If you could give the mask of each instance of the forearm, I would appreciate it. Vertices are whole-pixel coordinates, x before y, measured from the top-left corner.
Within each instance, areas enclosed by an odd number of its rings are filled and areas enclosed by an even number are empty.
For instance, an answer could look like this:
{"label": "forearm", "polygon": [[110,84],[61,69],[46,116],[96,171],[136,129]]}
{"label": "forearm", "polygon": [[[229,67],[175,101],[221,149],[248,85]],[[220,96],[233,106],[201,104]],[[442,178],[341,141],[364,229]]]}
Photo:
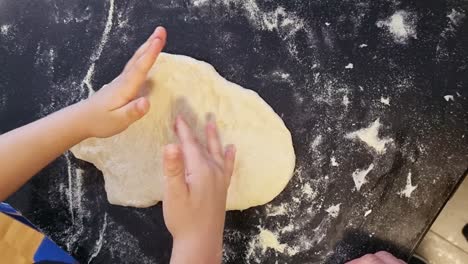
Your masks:
{"label": "forearm", "polygon": [[187,263],[200,264],[217,264],[221,263],[222,259],[222,241],[210,241],[210,239],[201,239],[198,241],[178,241],[174,240],[170,264],[183,264]]}
{"label": "forearm", "polygon": [[48,116],[37,121],[14,130],[0,136],[0,201],[4,200],[19,188],[34,175],[49,163],[55,159],[69,148],[83,140],[87,137],[85,121],[86,121],[86,109],[82,103],[78,103]]}

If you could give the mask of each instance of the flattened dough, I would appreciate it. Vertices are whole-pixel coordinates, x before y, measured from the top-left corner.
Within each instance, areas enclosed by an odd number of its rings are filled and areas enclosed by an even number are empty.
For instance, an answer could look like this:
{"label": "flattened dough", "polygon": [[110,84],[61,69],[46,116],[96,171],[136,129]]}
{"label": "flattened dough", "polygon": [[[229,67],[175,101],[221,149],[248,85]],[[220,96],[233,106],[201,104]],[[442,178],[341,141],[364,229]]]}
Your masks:
{"label": "flattened dough", "polygon": [[108,200],[112,204],[137,207],[150,207],[163,199],[163,187],[162,152],[164,145],[177,141],[172,128],[176,116],[181,113],[193,128],[203,143],[204,137],[203,128],[209,112],[215,115],[223,144],[235,144],[237,149],[237,158],[234,173],[228,194],[227,210],[240,210],[267,203],[277,196],[285,187],[292,176],[295,165],[295,156],[290,133],[281,119],[258,94],[226,80],[218,74],[210,64],[185,56],[162,53],[150,72],[144,89],[150,98],[151,108],[149,113],[122,133],[106,139],[91,138],[70,149],[77,158],[93,163],[103,173]]}

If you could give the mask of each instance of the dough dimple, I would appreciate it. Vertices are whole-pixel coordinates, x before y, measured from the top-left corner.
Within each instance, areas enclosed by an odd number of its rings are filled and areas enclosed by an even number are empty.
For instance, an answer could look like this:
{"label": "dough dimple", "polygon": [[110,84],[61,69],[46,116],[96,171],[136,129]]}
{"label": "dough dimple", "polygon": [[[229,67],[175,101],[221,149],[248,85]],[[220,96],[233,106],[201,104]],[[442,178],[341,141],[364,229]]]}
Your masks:
{"label": "dough dimple", "polygon": [[237,151],[235,168],[228,194],[227,210],[241,210],[268,203],[284,189],[293,174],[295,163],[295,156],[290,133],[281,119],[258,94],[226,80],[218,74],[210,64],[185,56],[162,53],[148,75],[144,91],[148,94],[151,104],[149,113],[122,133],[106,139],[92,138],[84,141],[71,149],[72,153],[78,158],[92,163],[103,172],[108,200],[112,204],[137,207],[150,207],[163,199],[162,151],[164,146],[177,140],[172,129],[175,117],[181,113],[204,144],[204,125],[209,113],[215,115],[223,144],[235,144]]}

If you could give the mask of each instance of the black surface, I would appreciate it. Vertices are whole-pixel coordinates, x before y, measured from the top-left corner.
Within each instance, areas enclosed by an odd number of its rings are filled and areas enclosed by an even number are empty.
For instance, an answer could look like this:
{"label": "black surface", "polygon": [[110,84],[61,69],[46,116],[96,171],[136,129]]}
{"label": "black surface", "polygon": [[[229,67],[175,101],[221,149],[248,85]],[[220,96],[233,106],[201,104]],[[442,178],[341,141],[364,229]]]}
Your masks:
{"label": "black surface", "polygon": [[[292,132],[297,156],[297,171],[284,192],[269,205],[227,214],[225,242],[225,263],[340,263],[368,252],[385,249],[403,258],[408,257],[460,181],[468,166],[467,116],[468,56],[467,1],[285,1],[216,1],[210,2],[181,0],[147,1],[115,1],[108,39],[102,38],[112,1],[30,1],[0,0],[0,132],[5,132],[85,98],[89,90],[84,80],[93,63],[95,70],[90,82],[95,89],[115,78],[136,48],[157,25],[165,25],[169,33],[167,52],[187,55],[209,62],[227,79],[257,91],[283,119]],[[91,165],[77,160],[68,154],[51,164],[9,200],[47,234],[82,262],[103,263],[168,263],[172,240],[164,225],[160,204],[145,210],[108,205],[100,172]],[[392,139],[384,154],[378,154],[361,141],[346,139],[346,134],[368,126],[378,118],[382,124],[379,137]],[[405,39],[395,39],[390,30],[377,21],[385,21],[400,9],[408,13],[406,21],[416,32]],[[277,233],[280,242],[289,245],[285,253],[253,246],[261,228]],[[355,188],[352,175],[357,169],[365,169],[375,164],[359,192]],[[398,194],[404,188],[410,171],[415,189],[410,198]],[[273,215],[272,210],[279,205],[286,205],[287,215]],[[335,218],[326,210],[340,203],[340,212]],[[390,97],[390,106],[380,103],[381,97]],[[458,15],[454,21],[447,16],[455,11]],[[332,166],[331,157],[336,157],[339,166]],[[344,95],[349,99],[349,105],[342,104]],[[453,95],[453,100],[444,100],[445,95]],[[352,62],[354,69],[344,68]],[[304,191],[308,183],[312,192]],[[294,229],[285,229],[291,223]]]}

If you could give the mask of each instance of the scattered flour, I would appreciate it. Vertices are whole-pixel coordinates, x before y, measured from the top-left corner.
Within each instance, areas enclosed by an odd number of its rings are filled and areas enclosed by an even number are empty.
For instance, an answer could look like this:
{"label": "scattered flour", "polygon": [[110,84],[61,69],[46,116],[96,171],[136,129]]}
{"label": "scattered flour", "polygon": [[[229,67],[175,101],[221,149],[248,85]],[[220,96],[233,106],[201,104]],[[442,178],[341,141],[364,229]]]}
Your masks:
{"label": "scattered flour", "polygon": [[351,103],[350,102],[348,95],[344,95],[343,98],[342,103],[345,107],[349,107],[347,106]]}
{"label": "scattered flour", "polygon": [[322,135],[319,135],[311,142],[310,147],[312,150],[317,150],[317,147],[321,144],[323,140]]}
{"label": "scattered flour", "polygon": [[339,204],[331,206],[329,208],[325,210],[332,218],[336,218],[339,214],[340,210],[340,205],[342,204]]}
{"label": "scattered flour", "polygon": [[317,193],[313,191],[313,190],[308,182],[304,184],[301,190],[302,194],[306,196],[307,198],[314,199],[317,195]]}
{"label": "scattered flour", "polygon": [[369,127],[365,128],[359,130],[354,132],[348,133],[345,137],[349,139],[358,139],[365,143],[370,147],[374,149],[379,155],[385,153],[386,147],[387,144],[393,142],[393,140],[389,138],[379,138],[379,130],[381,126],[380,119],[376,119]]}
{"label": "scattered flour", "polygon": [[254,258],[256,262],[260,262],[259,256],[255,254],[256,250],[260,250],[260,254],[264,255],[268,249],[272,249],[276,252],[284,254],[289,256],[293,256],[299,252],[299,247],[292,247],[287,244],[280,243],[279,239],[278,234],[266,229],[259,227],[260,232],[257,236],[253,237],[248,246],[246,257],[248,259]]}
{"label": "scattered flour", "polygon": [[417,39],[416,26],[416,20],[415,15],[409,12],[402,10],[397,11],[390,17],[385,20],[379,20],[376,25],[380,28],[385,27],[391,34],[395,42],[401,44],[405,44],[410,38]]}
{"label": "scattered flour", "polygon": [[367,217],[372,211],[373,210],[369,210],[364,213],[364,217]]}
{"label": "scattered flour", "polygon": [[203,6],[210,3],[210,0],[195,0],[192,2],[193,6],[198,7]]}
{"label": "scattered flour", "polygon": [[107,228],[107,213],[105,213],[103,221],[103,225],[100,230],[99,233],[99,237],[95,245],[89,258],[88,259],[88,264],[90,264],[93,259],[99,254],[102,248],[104,240],[104,236]]}
{"label": "scattered flour", "polygon": [[286,215],[287,213],[287,208],[285,204],[284,203],[278,206],[268,206],[267,204],[267,216],[273,216]]}
{"label": "scattered flour", "polygon": [[358,48],[364,48],[369,46],[366,44],[362,44],[358,46],[360,47]]}
{"label": "scattered flour", "polygon": [[401,197],[403,197],[410,198],[412,193],[417,187],[419,185],[414,185],[413,187],[411,177],[412,175],[410,171],[407,176],[407,180],[406,184],[405,189],[404,189],[398,193]]}
{"label": "scattered flour", "polygon": [[457,26],[461,24],[461,21],[465,18],[465,14],[458,11],[454,9],[452,9],[450,13],[447,16],[453,24],[453,25]]}
{"label": "scattered flour", "polygon": [[109,8],[105,27],[99,44],[97,48],[91,57],[91,64],[84,78],[81,83],[81,88],[83,89],[86,87],[88,90],[88,96],[94,93],[94,90],[91,82],[94,75],[96,61],[101,57],[103,51],[105,46],[108,41],[109,35],[113,25],[113,21],[115,9],[115,0],[109,0]]}
{"label": "scattered flour", "polygon": [[355,66],[351,63],[350,63],[344,67],[346,68],[344,69],[353,69],[354,67]]}
{"label": "scattered flour", "polygon": [[452,95],[445,95],[444,98],[447,102],[452,101],[454,101],[454,96]]}
{"label": "scattered flour", "polygon": [[367,169],[363,170],[357,169],[354,173],[353,171],[352,177],[355,184],[356,190],[359,191],[363,184],[367,183],[366,177],[369,172],[374,168],[374,164],[371,164]]}
{"label": "scattered flour", "polygon": [[386,105],[389,106],[390,106],[390,98],[388,97],[381,97],[380,100],[381,103]]}
{"label": "scattered flour", "polygon": [[335,157],[333,155],[330,160],[331,164],[331,166],[336,167],[340,166],[339,165],[339,163],[337,162]]}
{"label": "scattered flour", "polygon": [[0,28],[0,33],[3,35],[8,35],[9,32],[11,28],[11,25],[5,24],[6,25],[1,25]]}

